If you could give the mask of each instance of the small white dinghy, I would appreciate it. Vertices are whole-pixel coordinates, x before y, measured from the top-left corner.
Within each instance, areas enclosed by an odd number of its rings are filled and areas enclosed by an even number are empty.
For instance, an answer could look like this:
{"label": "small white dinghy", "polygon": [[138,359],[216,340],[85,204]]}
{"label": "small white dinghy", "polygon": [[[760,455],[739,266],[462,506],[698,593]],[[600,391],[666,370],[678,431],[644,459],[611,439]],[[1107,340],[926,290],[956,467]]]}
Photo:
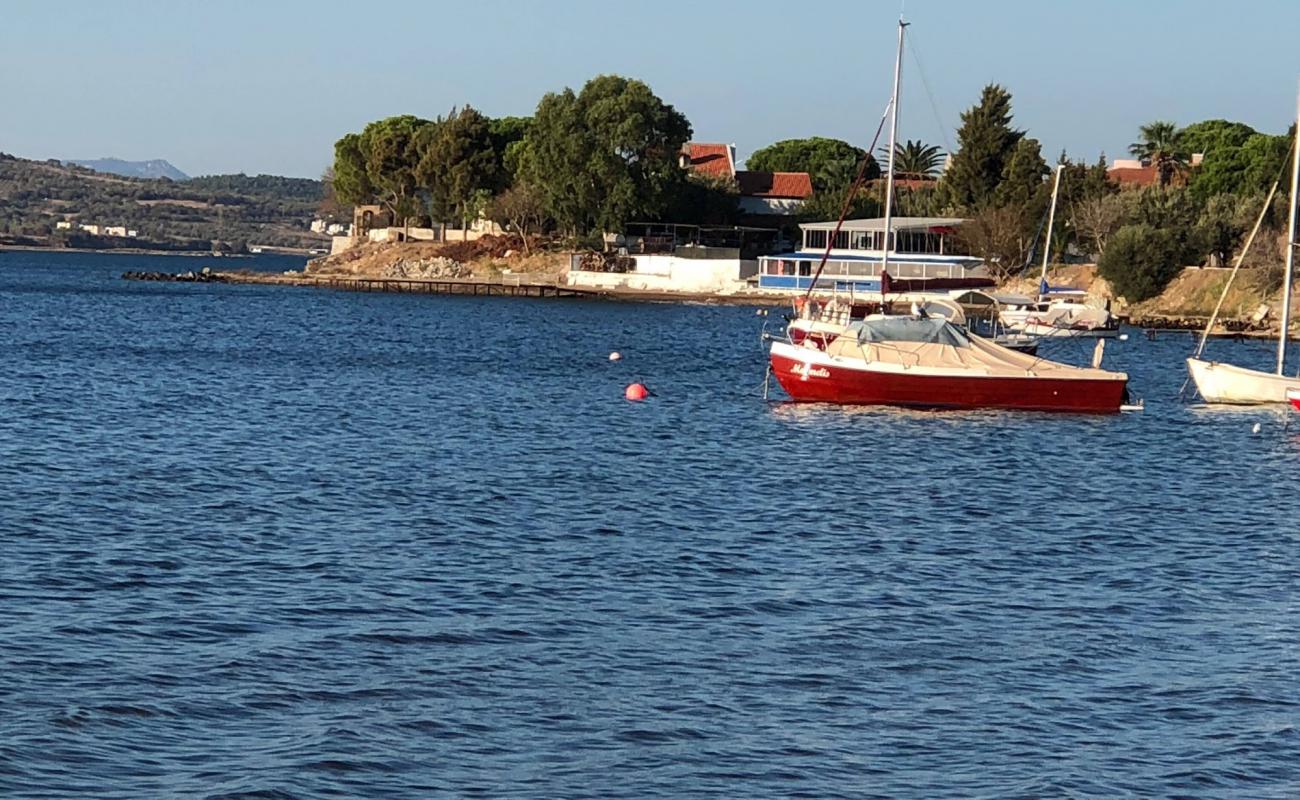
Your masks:
{"label": "small white dinghy", "polygon": [[1187,365],[1199,393],[1207,403],[1250,405],[1288,402],[1288,391],[1300,392],[1300,379],[1235,366],[1230,364],[1207,361],[1197,358],[1188,358]]}

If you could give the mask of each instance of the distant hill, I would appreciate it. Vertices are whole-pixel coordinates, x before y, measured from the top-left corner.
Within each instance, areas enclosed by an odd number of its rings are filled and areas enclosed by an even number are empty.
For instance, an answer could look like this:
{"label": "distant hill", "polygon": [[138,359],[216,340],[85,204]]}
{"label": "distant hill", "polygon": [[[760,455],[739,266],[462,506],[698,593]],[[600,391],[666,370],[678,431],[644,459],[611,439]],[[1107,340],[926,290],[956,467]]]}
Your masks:
{"label": "distant hill", "polygon": [[[329,239],[308,230],[325,194],[321,181],[277,176],[217,175],[179,181],[118,176],[55,160],[31,161],[0,153],[0,243],[26,243],[76,247],[140,247],[205,250],[220,241],[227,250],[242,251],[247,244],[308,248],[326,247]],[[137,237],[99,235],[83,230],[81,226],[135,230]]]}
{"label": "distant hill", "polygon": [[98,172],[145,179],[154,179],[167,178],[177,182],[187,180],[189,176],[164,159],[155,159],[143,161],[128,161],[110,157],[98,159],[71,159],[63,162],[88,168]]}

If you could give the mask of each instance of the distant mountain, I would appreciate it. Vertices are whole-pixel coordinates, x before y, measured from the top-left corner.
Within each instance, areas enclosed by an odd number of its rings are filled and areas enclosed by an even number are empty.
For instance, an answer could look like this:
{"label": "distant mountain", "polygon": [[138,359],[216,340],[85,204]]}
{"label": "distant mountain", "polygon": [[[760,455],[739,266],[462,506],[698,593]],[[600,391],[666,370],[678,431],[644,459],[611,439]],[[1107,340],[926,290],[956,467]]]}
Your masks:
{"label": "distant mountain", "polygon": [[160,159],[141,161],[129,161],[111,157],[99,159],[74,159],[65,161],[66,164],[73,164],[102,172],[121,176],[148,179],[167,178],[176,181],[188,180],[188,176],[166,160]]}

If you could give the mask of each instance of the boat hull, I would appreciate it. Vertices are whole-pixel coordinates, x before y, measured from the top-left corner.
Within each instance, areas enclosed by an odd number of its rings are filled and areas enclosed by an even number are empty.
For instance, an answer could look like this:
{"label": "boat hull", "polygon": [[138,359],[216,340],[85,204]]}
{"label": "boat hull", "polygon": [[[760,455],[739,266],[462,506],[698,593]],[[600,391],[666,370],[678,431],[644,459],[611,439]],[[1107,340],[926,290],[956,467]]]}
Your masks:
{"label": "boat hull", "polygon": [[1029,322],[1015,329],[1030,336],[1053,338],[1112,338],[1118,335],[1118,328],[1112,327],[1080,328],[1056,327],[1051,325]]}
{"label": "boat hull", "polygon": [[1300,391],[1300,378],[1293,378],[1190,357],[1187,361],[1189,371],[1200,395],[1207,403],[1247,405],[1280,404],[1288,402],[1288,390]]}
{"label": "boat hull", "polygon": [[1003,409],[1033,411],[1085,413],[1118,413],[1124,398],[1127,381],[1119,379],[1081,379],[966,375],[936,375],[872,369],[869,365],[844,365],[829,359],[802,358],[774,349],[771,355],[772,370],[783,389],[794,401],[895,406],[936,409]]}

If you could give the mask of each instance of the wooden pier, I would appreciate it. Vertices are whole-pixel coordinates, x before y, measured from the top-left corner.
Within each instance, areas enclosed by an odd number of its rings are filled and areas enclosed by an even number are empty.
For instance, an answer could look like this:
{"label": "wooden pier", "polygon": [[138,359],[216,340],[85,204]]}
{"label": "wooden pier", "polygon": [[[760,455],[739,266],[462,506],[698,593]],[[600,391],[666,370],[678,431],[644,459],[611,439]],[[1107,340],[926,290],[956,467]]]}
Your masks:
{"label": "wooden pier", "polygon": [[550,283],[495,281],[455,279],[412,279],[357,277],[311,276],[293,279],[293,284],[348,291],[484,296],[508,296],[542,298],[552,297],[556,298],[601,296],[603,292]]}
{"label": "wooden pier", "polygon": [[770,307],[787,306],[791,299],[784,295],[721,294],[638,290],[625,288],[613,289],[571,286],[551,281],[525,281],[522,275],[509,275],[494,279],[464,279],[442,278],[427,279],[318,275],[296,273],[222,272],[204,270],[174,274],[157,272],[127,272],[122,275],[123,279],[145,281],[219,283],[310,287],[343,291],[402,293],[440,295],[495,296],[541,298],[580,298],[637,302],[692,303]]}
{"label": "wooden pier", "polygon": [[121,275],[126,280],[243,284],[313,287],[346,291],[483,296],[508,296],[542,298],[587,297],[604,297],[607,293],[603,290],[569,286],[553,282],[523,281],[519,275],[495,280],[473,279],[431,279],[314,275],[280,273],[236,272],[218,272],[203,270],[175,274],[156,272],[128,272]]}

